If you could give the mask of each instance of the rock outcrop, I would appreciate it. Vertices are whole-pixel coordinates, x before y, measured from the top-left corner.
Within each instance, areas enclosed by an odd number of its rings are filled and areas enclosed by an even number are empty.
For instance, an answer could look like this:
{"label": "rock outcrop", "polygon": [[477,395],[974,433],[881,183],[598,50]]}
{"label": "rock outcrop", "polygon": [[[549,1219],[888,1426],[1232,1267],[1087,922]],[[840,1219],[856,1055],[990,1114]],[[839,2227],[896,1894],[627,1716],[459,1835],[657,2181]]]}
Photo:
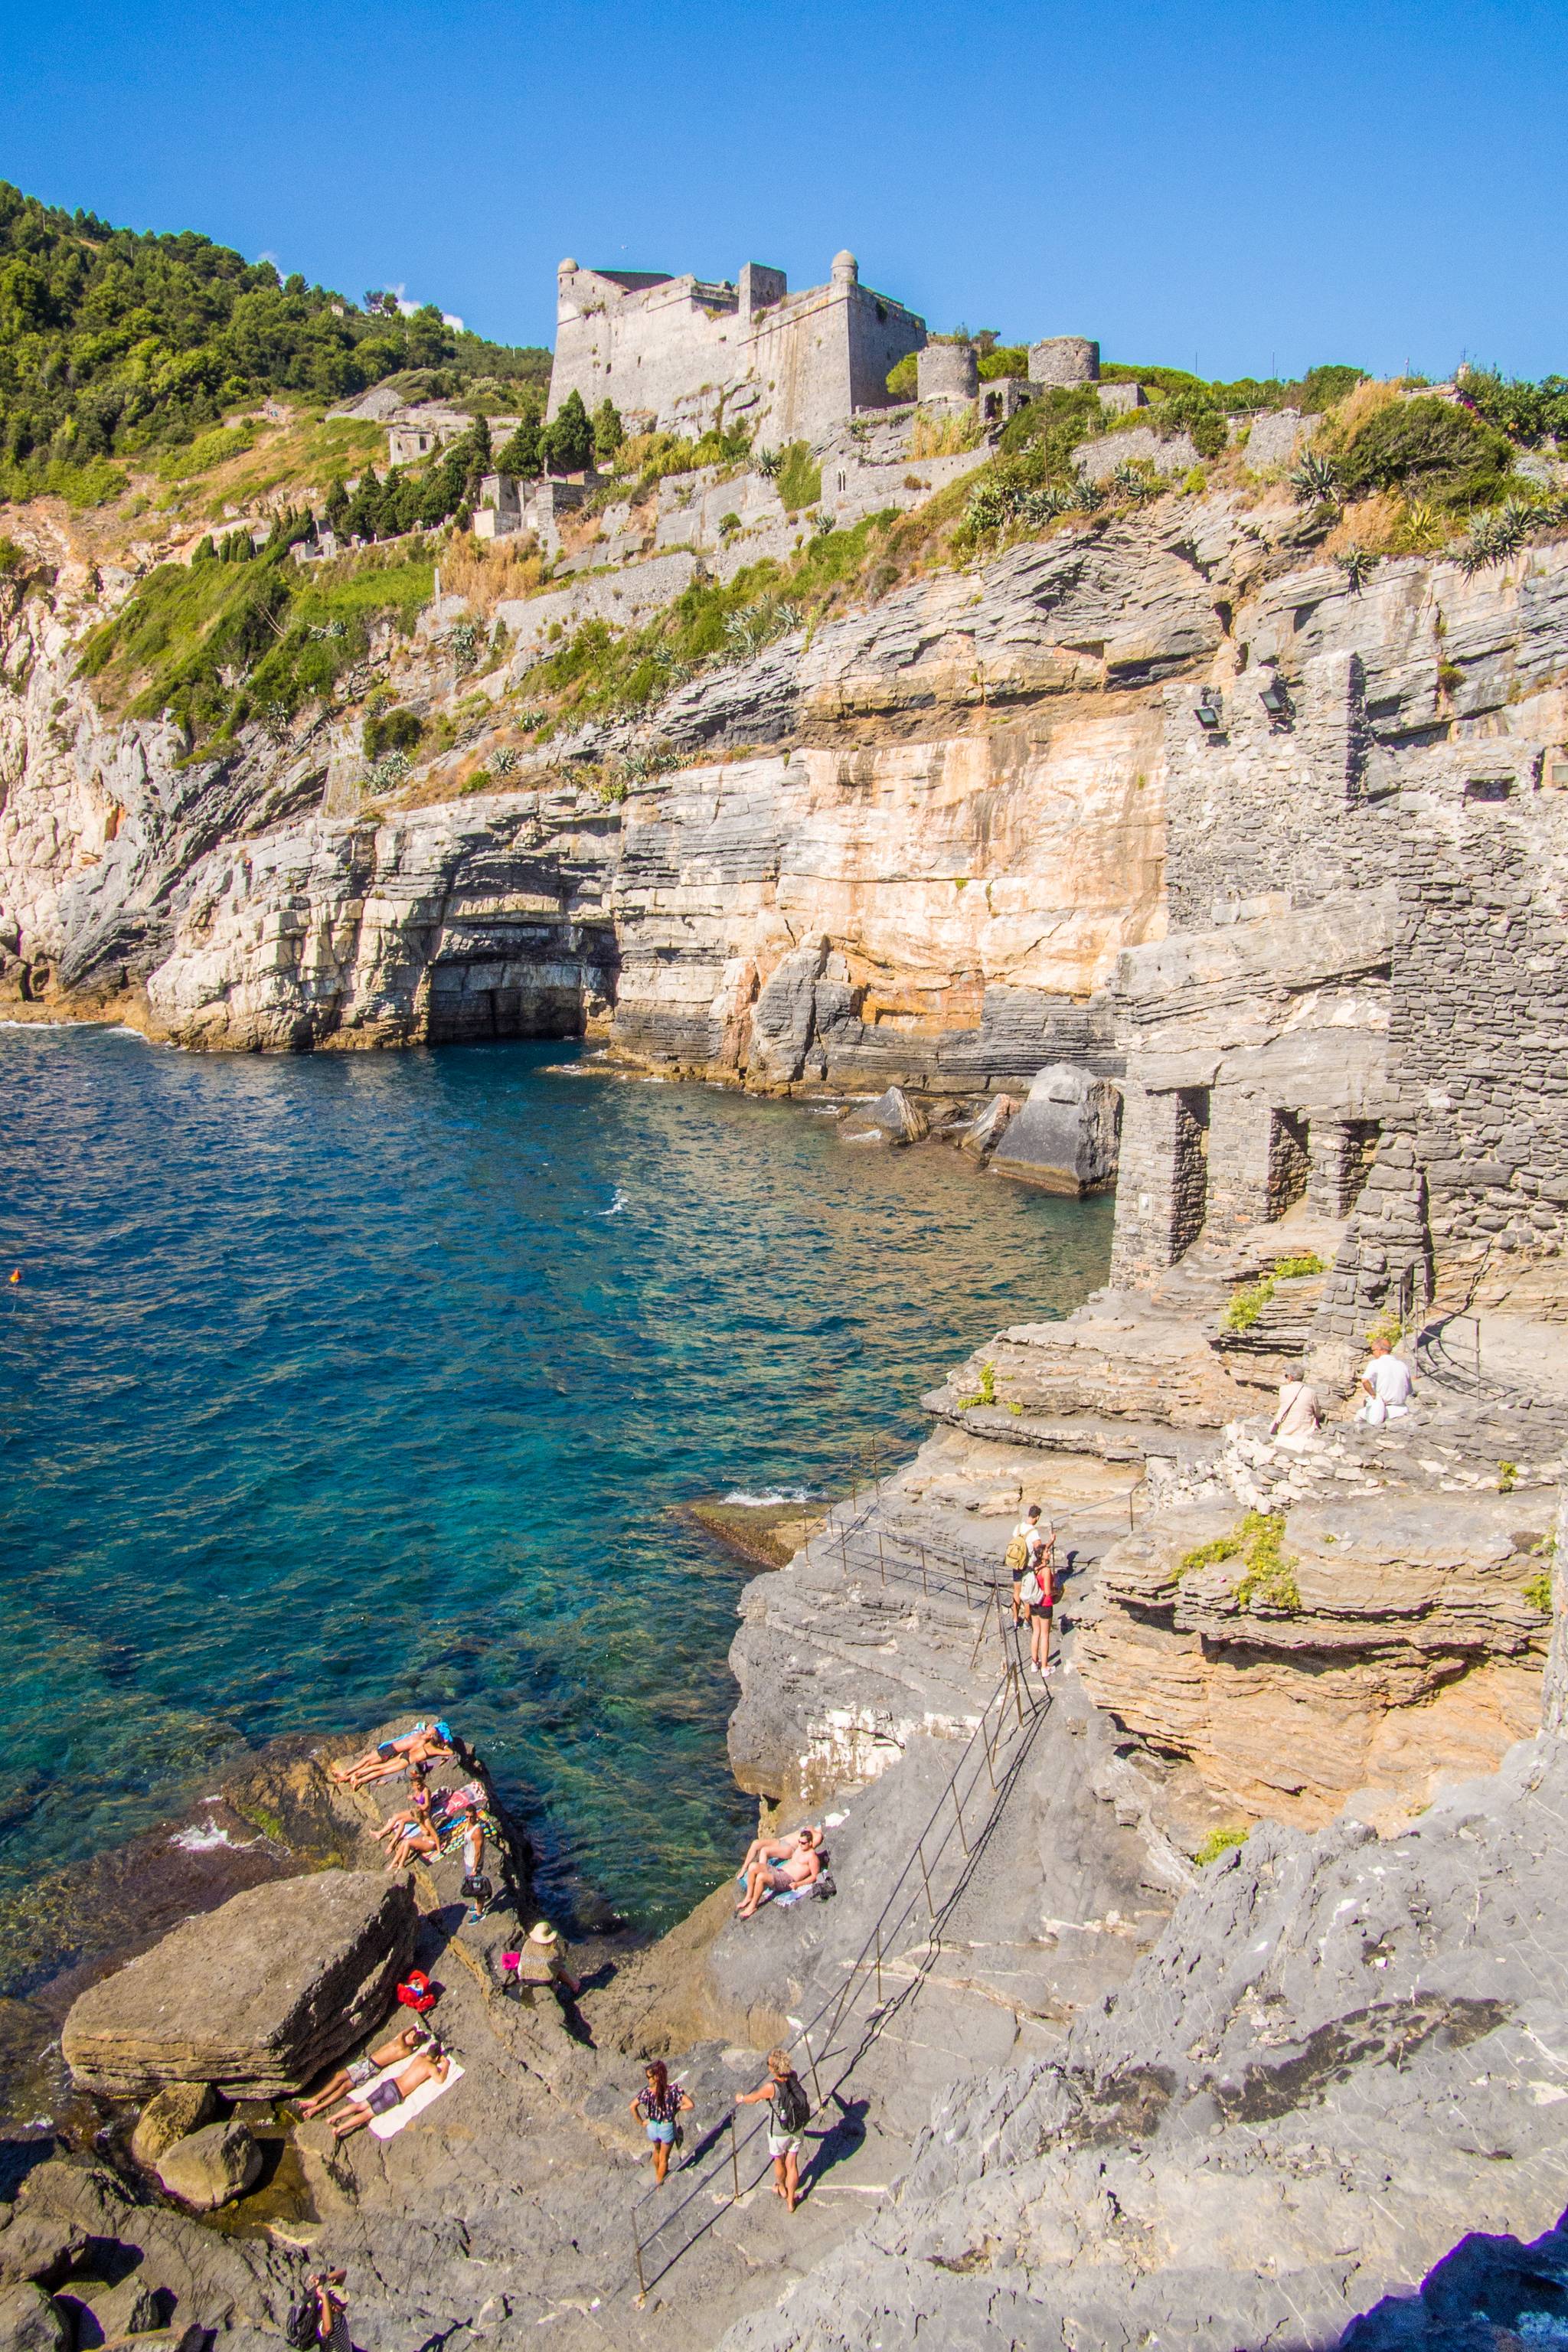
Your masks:
{"label": "rock outcrop", "polygon": [[410,1963],[416,1913],[407,1885],[368,1872],[331,1870],[243,1892],[211,1914],[190,1920],[151,1950],[79,1996],[66,2022],[61,2045],[74,2078],[85,2087],[132,2099],[175,2082],[215,2084],[229,2096],[266,2096],[297,2090],[385,2014],[397,1977]]}
{"label": "rock outcrop", "polygon": [[217,2119],[217,2099],[210,2083],[173,2083],[153,2095],[142,2109],[132,2136],[131,2151],[134,2161],[153,2168],[169,2148]]}
{"label": "rock outcrop", "polygon": [[236,2118],[207,2125],[167,2147],[159,2158],[155,2168],[162,2188],[195,2211],[209,2211],[238,2198],[255,2182],[262,2168],[262,2154],[247,2125]]}

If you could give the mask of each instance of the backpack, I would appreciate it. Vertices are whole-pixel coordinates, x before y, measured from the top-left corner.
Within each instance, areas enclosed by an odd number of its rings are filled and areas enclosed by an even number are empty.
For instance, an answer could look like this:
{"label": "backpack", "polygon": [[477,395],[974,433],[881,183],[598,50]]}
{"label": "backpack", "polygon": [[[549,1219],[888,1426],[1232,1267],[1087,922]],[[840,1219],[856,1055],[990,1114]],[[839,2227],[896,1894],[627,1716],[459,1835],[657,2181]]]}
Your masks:
{"label": "backpack", "polygon": [[305,2352],[319,2342],[320,2308],[316,2297],[310,2294],[291,2304],[287,2314],[284,2329],[285,2342],[298,2352]]}
{"label": "backpack", "polygon": [[782,2131],[792,2134],[800,2132],[809,2120],[810,2109],[809,2101],[798,2076],[793,2074],[775,2083],[773,2103],[779,2126]]}
{"label": "backpack", "polygon": [[1015,1537],[1008,1545],[1005,1558],[1005,1565],[1013,1575],[1019,1575],[1026,1566],[1027,1548],[1023,1537]]}

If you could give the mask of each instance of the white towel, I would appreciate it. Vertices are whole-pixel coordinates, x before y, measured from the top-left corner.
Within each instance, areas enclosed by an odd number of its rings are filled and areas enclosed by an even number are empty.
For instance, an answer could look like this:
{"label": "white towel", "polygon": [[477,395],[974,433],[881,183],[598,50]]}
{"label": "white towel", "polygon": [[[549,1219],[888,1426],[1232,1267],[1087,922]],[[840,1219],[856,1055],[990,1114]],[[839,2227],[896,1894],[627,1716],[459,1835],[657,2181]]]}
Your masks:
{"label": "white towel", "polygon": [[[445,2093],[462,2076],[465,2069],[453,2058],[444,2079],[432,2077],[420,2084],[399,2105],[384,2115],[373,2116],[369,2127],[373,2135],[385,2141],[402,2129],[411,2119]],[[392,2078],[407,2061],[403,2059],[397,2065],[385,2070],[374,2079],[376,2083]],[[374,2085],[368,2084],[357,2096],[364,2097]]]}

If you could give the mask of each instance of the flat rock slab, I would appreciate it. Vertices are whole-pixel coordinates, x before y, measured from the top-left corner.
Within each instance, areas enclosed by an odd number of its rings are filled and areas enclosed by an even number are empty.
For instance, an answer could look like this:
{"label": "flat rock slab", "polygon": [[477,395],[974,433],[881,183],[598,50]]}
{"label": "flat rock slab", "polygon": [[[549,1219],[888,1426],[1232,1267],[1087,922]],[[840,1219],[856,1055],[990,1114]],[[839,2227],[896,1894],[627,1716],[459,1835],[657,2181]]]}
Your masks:
{"label": "flat rock slab", "polygon": [[416,1910],[407,1885],[381,1874],[330,1870],[242,1892],[212,1914],[186,1921],[150,1951],[85,1992],[72,2007],[62,2034],[62,2051],[79,2085],[112,2095],[139,2098],[171,2082],[211,2082],[229,2095],[270,2097],[289,2094],[360,2040],[384,2014],[414,1949]]}

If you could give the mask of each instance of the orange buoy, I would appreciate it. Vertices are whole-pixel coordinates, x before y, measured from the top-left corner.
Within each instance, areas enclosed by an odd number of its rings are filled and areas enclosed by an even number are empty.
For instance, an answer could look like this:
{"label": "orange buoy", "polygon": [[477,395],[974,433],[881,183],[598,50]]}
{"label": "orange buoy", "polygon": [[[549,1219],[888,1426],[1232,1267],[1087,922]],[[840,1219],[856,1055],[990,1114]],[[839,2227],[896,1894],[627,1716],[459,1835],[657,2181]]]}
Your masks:
{"label": "orange buoy", "polygon": [[17,1268],[11,1273],[9,1280],[12,1285],[19,1285],[22,1279],[21,1270]]}

